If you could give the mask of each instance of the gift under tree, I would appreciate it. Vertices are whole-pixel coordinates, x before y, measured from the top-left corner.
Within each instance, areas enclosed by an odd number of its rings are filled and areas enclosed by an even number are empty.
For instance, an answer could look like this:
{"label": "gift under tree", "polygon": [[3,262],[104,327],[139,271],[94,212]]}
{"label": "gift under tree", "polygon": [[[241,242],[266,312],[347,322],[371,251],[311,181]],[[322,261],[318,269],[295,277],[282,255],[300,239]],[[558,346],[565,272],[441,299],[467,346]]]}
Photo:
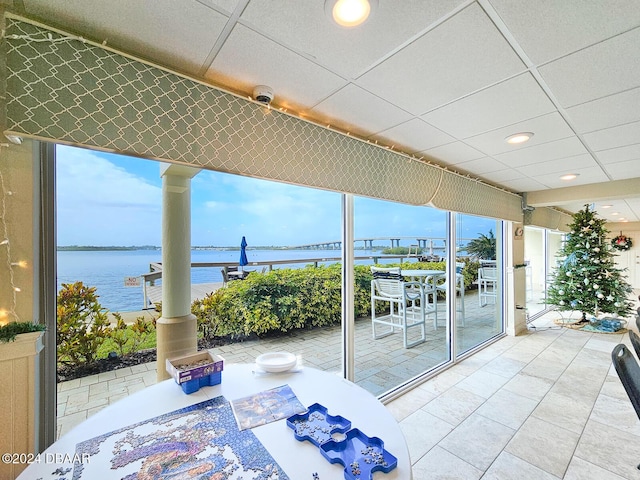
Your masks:
{"label": "gift under tree", "polygon": [[627,282],[622,270],[616,267],[610,245],[606,238],[607,231],[603,226],[605,221],[601,219],[586,205],[584,209],[573,215],[573,222],[570,226],[571,230],[558,254],[556,269],[552,275],[551,284],[547,291],[547,304],[553,305],[562,311],[582,311],[582,322],[587,322],[587,314],[597,317],[601,314],[612,314],[624,318],[633,312],[633,303],[628,299],[633,290]]}

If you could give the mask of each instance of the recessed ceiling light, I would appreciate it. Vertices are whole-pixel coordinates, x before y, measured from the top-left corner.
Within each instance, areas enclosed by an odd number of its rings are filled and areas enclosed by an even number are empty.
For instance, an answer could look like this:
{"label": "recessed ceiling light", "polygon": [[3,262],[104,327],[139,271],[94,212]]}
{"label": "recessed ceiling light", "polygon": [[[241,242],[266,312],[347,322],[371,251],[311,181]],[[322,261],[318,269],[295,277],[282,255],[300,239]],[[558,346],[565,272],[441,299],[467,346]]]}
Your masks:
{"label": "recessed ceiling light", "polygon": [[560,179],[563,180],[567,181],[576,179],[579,175],[580,174],[568,174],[561,176]]}
{"label": "recessed ceiling light", "polygon": [[521,132],[509,136],[505,138],[505,141],[510,144],[519,144],[524,143],[531,139],[533,137],[534,133],[530,132]]}
{"label": "recessed ceiling light", "polygon": [[325,0],[325,12],[339,25],[346,27],[353,27],[364,23],[369,17],[378,0]]}
{"label": "recessed ceiling light", "polygon": [[612,212],[611,215],[614,216],[620,215],[620,213],[618,212]]}
{"label": "recessed ceiling light", "polygon": [[606,209],[610,208],[613,206],[609,204],[607,205],[602,205],[601,208]]}
{"label": "recessed ceiling light", "polygon": [[621,222],[625,222],[626,220],[625,218],[621,217],[617,219],[617,220]]}

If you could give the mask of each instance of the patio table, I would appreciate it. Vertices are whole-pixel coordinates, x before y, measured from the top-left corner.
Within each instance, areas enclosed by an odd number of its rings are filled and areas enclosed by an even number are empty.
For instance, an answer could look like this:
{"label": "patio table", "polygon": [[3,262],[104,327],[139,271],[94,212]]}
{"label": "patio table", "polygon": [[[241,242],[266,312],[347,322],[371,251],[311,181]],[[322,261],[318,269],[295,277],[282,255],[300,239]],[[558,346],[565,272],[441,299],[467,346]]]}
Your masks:
{"label": "patio table", "polygon": [[[399,425],[379,400],[367,391],[335,374],[305,367],[290,372],[278,373],[258,372],[255,364],[230,364],[224,366],[221,385],[203,387],[187,396],[172,378],[150,386],[103,409],[80,424],[48,448],[42,455],[42,461],[28,466],[17,479],[24,480],[38,478],[59,480],[61,471],[73,467],[73,456],[79,443],[179,409],[221,396],[230,401],[287,384],[306,408],[317,402],[326,407],[328,415],[339,415],[351,421],[351,428],[360,430],[369,437],[379,437],[384,443],[384,448],[397,458],[397,467],[388,473],[374,472],[374,480],[405,480],[413,478],[407,446]],[[342,465],[329,463],[321,454],[318,447],[307,441],[296,441],[293,431],[283,419],[250,429],[291,480],[313,479],[315,472],[321,480],[344,478]],[[93,457],[85,463],[86,472],[96,474],[95,467],[106,459]],[[108,467],[91,478],[121,478]],[[111,459],[113,450],[105,448],[96,454]],[[73,478],[85,479],[86,475],[76,477],[74,472]],[[72,478],[70,470],[65,478]]]}

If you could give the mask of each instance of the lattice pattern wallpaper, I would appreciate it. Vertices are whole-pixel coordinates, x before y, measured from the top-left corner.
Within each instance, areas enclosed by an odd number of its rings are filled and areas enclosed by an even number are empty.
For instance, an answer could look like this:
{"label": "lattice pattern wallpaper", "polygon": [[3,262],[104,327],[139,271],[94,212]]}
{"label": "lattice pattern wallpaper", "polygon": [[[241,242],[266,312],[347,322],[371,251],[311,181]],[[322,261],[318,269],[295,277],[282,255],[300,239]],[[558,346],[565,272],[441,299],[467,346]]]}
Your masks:
{"label": "lattice pattern wallpaper", "polygon": [[533,211],[524,213],[524,224],[551,229],[555,229],[566,232],[570,231],[569,225],[573,222],[573,217],[570,215],[554,209],[544,207],[542,208],[537,208]]}
{"label": "lattice pattern wallpaper", "polygon": [[[251,176],[418,205],[430,204],[443,209],[516,221],[522,221],[520,197],[373,145],[261,106],[214,88],[81,41],[61,35],[6,14],[6,33],[9,37],[5,43],[6,73],[6,119],[5,132],[191,165],[224,172]],[[34,42],[34,38],[45,39],[52,35],[52,41]]]}

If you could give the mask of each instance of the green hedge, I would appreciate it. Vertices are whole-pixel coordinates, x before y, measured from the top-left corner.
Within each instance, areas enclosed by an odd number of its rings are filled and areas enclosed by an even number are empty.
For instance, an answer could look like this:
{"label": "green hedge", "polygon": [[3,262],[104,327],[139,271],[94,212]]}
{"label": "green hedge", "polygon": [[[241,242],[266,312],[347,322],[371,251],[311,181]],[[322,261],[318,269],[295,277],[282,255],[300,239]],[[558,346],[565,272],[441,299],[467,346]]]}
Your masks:
{"label": "green hedge", "polygon": [[[286,332],[299,329],[341,324],[341,265],[335,264],[330,266],[308,267],[301,269],[280,269],[265,273],[251,273],[245,280],[232,282],[201,300],[196,300],[192,305],[192,313],[198,318],[198,329],[203,338],[210,339],[218,337],[242,338],[251,335],[261,335],[270,332]],[[356,264],[354,294],[356,318],[371,315],[370,285],[372,278],[370,266]],[[420,269],[445,270],[445,262],[418,262],[382,266],[400,266],[406,269]],[[463,271],[465,279],[465,288],[474,288],[477,277],[478,262],[467,262]],[[388,307],[388,303],[380,302],[376,310]]]}
{"label": "green hedge", "polygon": [[[262,274],[252,272],[245,280],[230,282],[227,286],[192,304],[192,313],[197,317],[199,330],[205,338],[222,337],[226,336],[239,337],[255,334],[259,335],[272,331],[286,332],[296,329],[341,324],[341,265],[335,265],[315,267],[311,266],[301,269],[281,269]],[[355,266],[355,316],[368,315],[370,308],[370,285],[371,277],[370,268],[366,266]]]}

